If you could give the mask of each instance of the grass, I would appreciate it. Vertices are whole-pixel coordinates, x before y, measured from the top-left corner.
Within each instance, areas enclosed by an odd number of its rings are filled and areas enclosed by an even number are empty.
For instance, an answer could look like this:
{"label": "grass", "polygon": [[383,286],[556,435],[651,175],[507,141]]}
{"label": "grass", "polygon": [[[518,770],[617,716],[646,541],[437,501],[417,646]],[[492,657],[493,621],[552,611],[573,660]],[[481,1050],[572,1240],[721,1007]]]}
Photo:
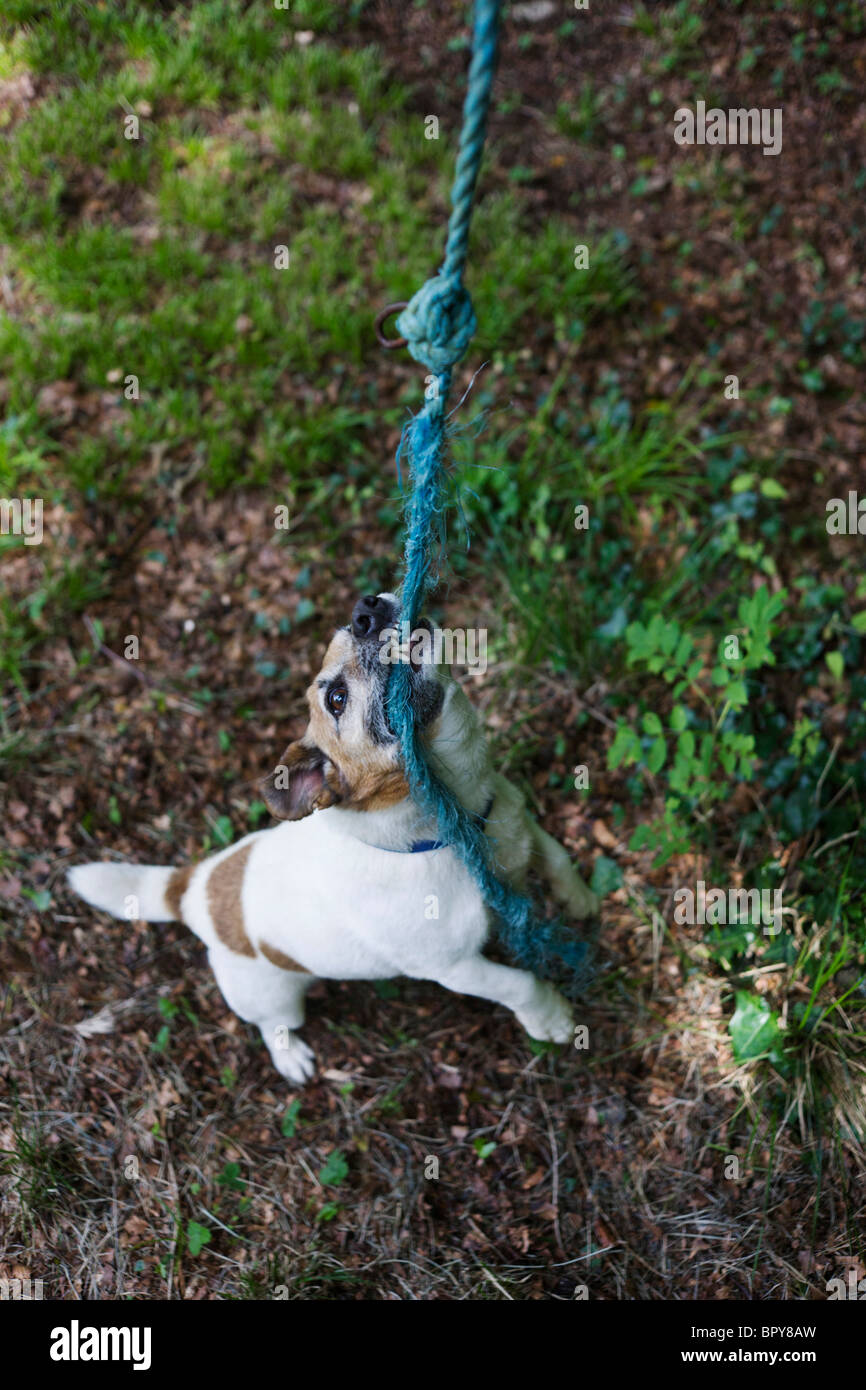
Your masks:
{"label": "grass", "polygon": [[28,1128],[17,1118],[12,1124],[13,1148],[0,1151],[0,1173],[9,1176],[17,1201],[15,1209],[24,1226],[24,1235],[30,1231],[34,1223],[44,1219],[58,1208],[62,1209],[71,1197],[75,1199],[82,1184],[79,1153],[71,1138],[53,1142],[43,1128],[36,1126]]}
{"label": "grass", "polygon": [[[50,35],[38,24],[11,47],[16,62],[43,73],[63,54],[64,85],[13,131],[4,157],[10,192],[0,222],[15,255],[16,289],[27,314],[0,316],[0,353],[8,364],[10,417],[2,463],[6,492],[50,481],[53,497],[69,509],[92,503],[111,523],[147,503],[139,480],[155,450],[166,460],[161,479],[196,459],[214,490],[248,484],[288,487],[296,500],[314,502],[321,469],[359,459],[359,437],[403,418],[404,409],[363,388],[359,373],[376,296],[408,295],[429,269],[435,204],[444,202],[448,151],[397,120],[407,93],[384,79],[375,51],[289,46],[277,16],[249,9],[223,32],[221,5],[204,5],[190,19],[161,16],[143,49],[138,11],[114,15],[107,44],[103,17],[68,6]],[[558,219],[539,238],[526,223],[518,194],[510,190],[481,204],[474,236],[478,310],[490,344],[514,341],[541,312],[570,340],[595,316],[619,312],[634,297],[623,245],[612,236],[595,243],[589,272],[573,269],[572,232]],[[102,565],[88,561],[48,573],[37,596],[3,599],[4,669],[20,684],[22,663],[39,640],[41,615],[80,612],[109,582]],[[73,379],[78,393],[100,393],[108,418],[68,448],[49,401],[40,409],[42,384]],[[124,110],[145,109],[137,142],[123,139]],[[304,180],[315,170],[327,170],[327,183],[304,190]],[[337,384],[336,402],[317,386],[324,376]],[[218,105],[240,105],[241,117],[221,118]],[[288,268],[274,267],[278,246],[289,249]],[[252,52],[261,60],[254,85],[246,60]],[[75,35],[78,67],[64,71]],[[92,211],[83,191],[96,170]],[[311,382],[300,404],[291,382]],[[563,283],[574,317],[561,315]],[[216,52],[201,40],[219,30]]]}

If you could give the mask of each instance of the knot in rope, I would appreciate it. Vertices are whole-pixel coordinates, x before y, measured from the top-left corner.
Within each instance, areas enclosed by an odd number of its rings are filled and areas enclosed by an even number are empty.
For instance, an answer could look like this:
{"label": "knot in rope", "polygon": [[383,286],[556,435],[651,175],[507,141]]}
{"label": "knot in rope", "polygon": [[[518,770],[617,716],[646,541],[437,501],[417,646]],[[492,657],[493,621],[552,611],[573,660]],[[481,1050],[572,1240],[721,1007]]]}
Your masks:
{"label": "knot in rope", "polygon": [[412,357],[439,375],[447,371],[463,356],[475,332],[476,320],[470,296],[459,276],[440,274],[425,282],[396,321],[398,330],[406,339]]}
{"label": "knot in rope", "polygon": [[[436,390],[425,393],[425,405],[407,424],[397,456],[406,448],[413,488],[406,504],[406,543],[399,621],[411,633],[427,589],[434,537],[440,534],[444,504],[444,458],[451,370],[468,348],[477,324],[470,297],[463,283],[474,192],[483,151],[486,122],[495,65],[497,32],[502,0],[475,0],[473,47],[451,202],[452,208],[443,262],[439,273],[422,285],[396,322],[413,358],[438,376]],[[575,987],[582,981],[587,946],[559,924],[536,916],[531,901],[498,877],[496,862],[482,827],[429,765],[416,729],[408,664],[396,663],[390,674],[387,699],[389,724],[399,740],[408,782],[418,803],[436,820],[439,840],[451,846],[475,878],[488,905],[499,918],[499,933],[507,949],[525,968],[543,973],[558,961],[570,973]]]}

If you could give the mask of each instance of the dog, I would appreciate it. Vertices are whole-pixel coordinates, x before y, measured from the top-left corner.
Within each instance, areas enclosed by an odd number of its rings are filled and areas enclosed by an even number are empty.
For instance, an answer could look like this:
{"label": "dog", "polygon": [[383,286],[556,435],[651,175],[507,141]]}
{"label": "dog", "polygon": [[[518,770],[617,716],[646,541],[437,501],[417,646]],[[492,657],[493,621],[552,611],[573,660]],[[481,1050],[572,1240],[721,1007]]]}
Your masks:
{"label": "dog", "polygon": [[[71,888],[93,906],[118,917],[183,922],[202,940],[225,1001],[242,1019],[258,1025],[277,1071],[299,1086],[315,1073],[314,1054],[297,1033],[304,1021],[306,991],[315,980],[381,980],[400,976],[437,981],[448,989],[504,1004],[533,1038],[563,1043],[573,1036],[572,1008],[554,987],[527,972],[484,958],[491,918],[476,882],[453,848],[438,841],[436,827],[413,800],[401,763],[399,743],[388,724],[386,700],[399,602],[392,593],[362,596],[353,609],[350,625],[337,629],[307,694],[309,725],[262,785],[263,798],[280,825],[252,833],[194,866],[177,868],[121,863],[90,863],[73,867],[68,876]],[[483,820],[497,873],[521,890],[531,866],[537,870],[564,909],[576,919],[596,914],[599,901],[574,870],[566,850],[534,821],[519,790],[494,770],[482,726],[461,686],[444,666],[434,664],[420,634],[434,631],[423,619],[409,648],[409,688],[415,721],[431,767],[467,810]]]}

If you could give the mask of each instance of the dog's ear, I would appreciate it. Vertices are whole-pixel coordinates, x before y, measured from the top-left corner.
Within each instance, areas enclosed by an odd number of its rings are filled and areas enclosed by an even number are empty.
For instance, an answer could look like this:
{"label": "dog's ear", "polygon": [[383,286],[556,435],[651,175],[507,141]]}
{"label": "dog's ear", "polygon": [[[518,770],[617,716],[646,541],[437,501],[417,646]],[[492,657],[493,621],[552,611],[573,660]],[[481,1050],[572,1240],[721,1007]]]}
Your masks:
{"label": "dog's ear", "polygon": [[339,775],[333,764],[317,746],[302,739],[289,745],[275,769],[261,784],[263,797],[274,818],[285,820],[300,820],[316,810],[337,804],[342,798]]}

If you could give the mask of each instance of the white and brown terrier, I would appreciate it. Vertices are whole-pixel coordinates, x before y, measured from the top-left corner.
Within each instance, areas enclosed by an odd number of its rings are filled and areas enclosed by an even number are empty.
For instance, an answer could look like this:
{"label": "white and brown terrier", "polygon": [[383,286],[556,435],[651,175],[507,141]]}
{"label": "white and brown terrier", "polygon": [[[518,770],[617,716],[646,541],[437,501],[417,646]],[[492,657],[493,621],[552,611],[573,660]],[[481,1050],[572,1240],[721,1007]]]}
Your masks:
{"label": "white and brown terrier", "polygon": [[[435,980],[450,989],[498,1002],[512,1010],[531,1037],[564,1043],[572,1034],[572,1013],[563,996],[528,972],[488,961],[482,953],[490,928],[490,915],[474,878],[411,798],[385,710],[390,665],[382,657],[398,611],[393,594],[362,597],[353,610],[351,625],[337,630],[307,696],[311,716],[305,734],[289,746],[262,790],[269,808],[284,824],[252,834],[195,866],[176,868],[119,863],[90,863],[70,869],[69,883],[88,903],[114,915],[154,922],[180,920],[205,942],[216,979],[229,1006],[244,1019],[259,1026],[276,1068],[291,1082],[302,1083],[314,1073],[314,1053],[294,1032],[304,1023],[305,994],[316,978],[381,980],[398,976]],[[566,851],[534,822],[518,789],[493,770],[484,732],[462,688],[440,668],[424,659],[411,661],[410,687],[415,717],[431,765],[469,811],[484,818],[498,872],[520,889],[531,864],[541,873],[559,902],[576,918],[595,913],[598,901],[573,869]]]}

